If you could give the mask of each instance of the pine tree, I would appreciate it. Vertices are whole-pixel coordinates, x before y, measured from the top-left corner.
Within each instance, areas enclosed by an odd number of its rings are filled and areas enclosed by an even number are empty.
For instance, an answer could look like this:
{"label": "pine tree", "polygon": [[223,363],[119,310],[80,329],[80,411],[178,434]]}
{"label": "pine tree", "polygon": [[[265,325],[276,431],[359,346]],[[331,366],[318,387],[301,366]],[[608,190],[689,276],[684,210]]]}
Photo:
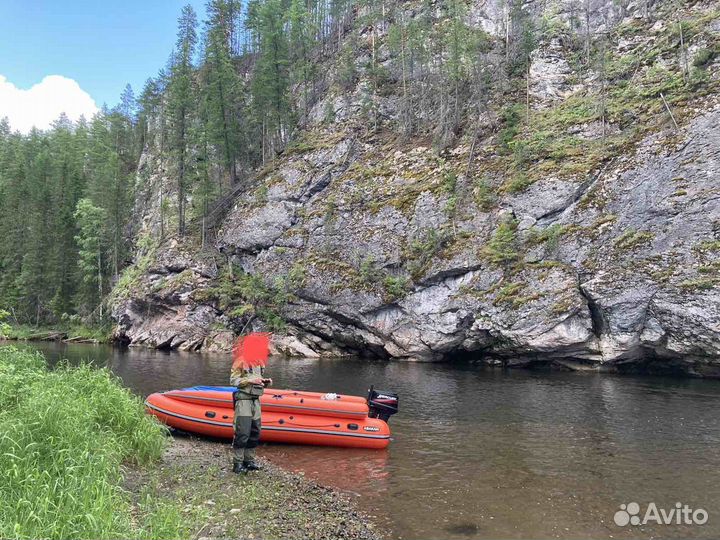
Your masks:
{"label": "pine tree", "polygon": [[184,237],[186,225],[187,174],[188,160],[187,154],[188,148],[188,138],[193,111],[196,105],[195,100],[195,92],[193,76],[193,63],[197,39],[196,29],[197,25],[197,17],[191,5],[186,5],[183,10],[178,22],[178,34],[176,44],[174,62],[172,66],[168,88],[168,110],[170,121],[170,149],[177,162],[176,181],[178,216],[178,234]]}
{"label": "pine tree", "polygon": [[262,4],[257,6],[255,30],[259,51],[252,84],[253,103],[255,114],[262,120],[263,144],[263,162],[282,148],[287,140],[291,115],[289,95],[290,82],[289,71],[289,51],[287,37],[284,30],[284,20],[281,0],[267,0]]}
{"label": "pine tree", "polygon": [[213,0],[209,5],[210,18],[207,24],[204,43],[204,60],[203,103],[207,120],[207,132],[210,143],[222,157],[223,165],[233,184],[238,181],[237,166],[237,152],[240,145],[239,91],[241,82],[233,66],[231,46],[232,26],[227,22],[232,20],[232,2]]}
{"label": "pine tree", "polygon": [[78,234],[74,237],[79,247],[78,251],[80,272],[82,279],[79,286],[78,299],[79,304],[85,306],[98,306],[100,319],[102,319],[102,302],[105,291],[103,273],[104,266],[103,257],[103,226],[107,219],[107,213],[102,208],[96,207],[90,199],[85,198],[78,201],[74,216],[77,223]]}
{"label": "pine tree", "polygon": [[315,32],[311,23],[311,18],[304,0],[291,0],[288,16],[290,61],[291,71],[291,85],[302,88],[302,106],[304,117],[308,115],[310,104],[311,89],[315,76],[315,65],[312,61],[310,54],[312,43],[312,37]]}

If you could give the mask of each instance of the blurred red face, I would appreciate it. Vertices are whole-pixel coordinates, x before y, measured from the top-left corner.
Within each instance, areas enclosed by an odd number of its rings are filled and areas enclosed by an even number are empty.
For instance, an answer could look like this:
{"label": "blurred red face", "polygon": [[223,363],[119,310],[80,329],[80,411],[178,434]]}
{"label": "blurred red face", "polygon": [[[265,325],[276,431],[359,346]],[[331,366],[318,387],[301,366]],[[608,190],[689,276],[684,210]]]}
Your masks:
{"label": "blurred red face", "polygon": [[265,367],[269,353],[269,346],[270,334],[266,333],[252,333],[247,336],[239,338],[235,344],[233,351],[233,368],[237,368],[250,369],[254,367]]}

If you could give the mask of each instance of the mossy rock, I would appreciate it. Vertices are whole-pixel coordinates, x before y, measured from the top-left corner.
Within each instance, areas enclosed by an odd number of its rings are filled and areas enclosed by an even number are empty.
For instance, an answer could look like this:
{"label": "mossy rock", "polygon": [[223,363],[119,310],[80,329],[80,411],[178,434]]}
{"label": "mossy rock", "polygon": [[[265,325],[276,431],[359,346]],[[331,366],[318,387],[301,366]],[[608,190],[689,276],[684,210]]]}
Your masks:
{"label": "mossy rock", "polygon": [[617,249],[630,250],[643,244],[651,242],[654,238],[654,233],[647,231],[638,231],[629,229],[616,240],[614,244]]}

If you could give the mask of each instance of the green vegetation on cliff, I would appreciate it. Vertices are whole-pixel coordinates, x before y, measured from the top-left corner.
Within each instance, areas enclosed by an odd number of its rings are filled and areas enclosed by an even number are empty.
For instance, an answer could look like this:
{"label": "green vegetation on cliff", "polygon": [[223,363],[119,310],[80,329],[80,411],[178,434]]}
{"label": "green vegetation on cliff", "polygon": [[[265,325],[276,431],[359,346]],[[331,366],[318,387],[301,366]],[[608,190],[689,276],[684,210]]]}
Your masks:
{"label": "green vegetation on cliff", "polygon": [[246,273],[241,268],[231,267],[221,273],[215,281],[207,288],[196,293],[196,300],[215,303],[219,309],[223,310],[231,320],[237,321],[247,327],[253,319],[257,318],[264,322],[271,331],[279,331],[283,329],[285,324],[279,312],[282,307],[291,297],[290,289],[294,280],[302,279],[298,269],[289,276],[277,278],[272,285],[268,285],[259,277]]}

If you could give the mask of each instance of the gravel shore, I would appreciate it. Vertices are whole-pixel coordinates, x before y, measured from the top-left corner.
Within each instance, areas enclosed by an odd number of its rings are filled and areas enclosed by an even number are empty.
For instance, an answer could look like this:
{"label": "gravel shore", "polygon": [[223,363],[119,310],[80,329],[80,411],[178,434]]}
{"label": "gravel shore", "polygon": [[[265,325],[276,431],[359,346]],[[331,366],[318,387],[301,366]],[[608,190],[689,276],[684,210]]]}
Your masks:
{"label": "gravel shore", "polygon": [[232,538],[272,539],[289,538],[322,539],[382,539],[367,516],[358,511],[347,496],[335,490],[321,486],[299,475],[288,472],[262,459],[257,460],[265,467],[263,471],[240,475],[231,472],[231,449],[229,444],[176,434],[166,450],[160,463],[148,470],[128,469],[125,474],[126,486],[140,505],[143,494],[151,493],[155,496],[170,497],[179,503],[194,532],[193,538],[209,540]]}

